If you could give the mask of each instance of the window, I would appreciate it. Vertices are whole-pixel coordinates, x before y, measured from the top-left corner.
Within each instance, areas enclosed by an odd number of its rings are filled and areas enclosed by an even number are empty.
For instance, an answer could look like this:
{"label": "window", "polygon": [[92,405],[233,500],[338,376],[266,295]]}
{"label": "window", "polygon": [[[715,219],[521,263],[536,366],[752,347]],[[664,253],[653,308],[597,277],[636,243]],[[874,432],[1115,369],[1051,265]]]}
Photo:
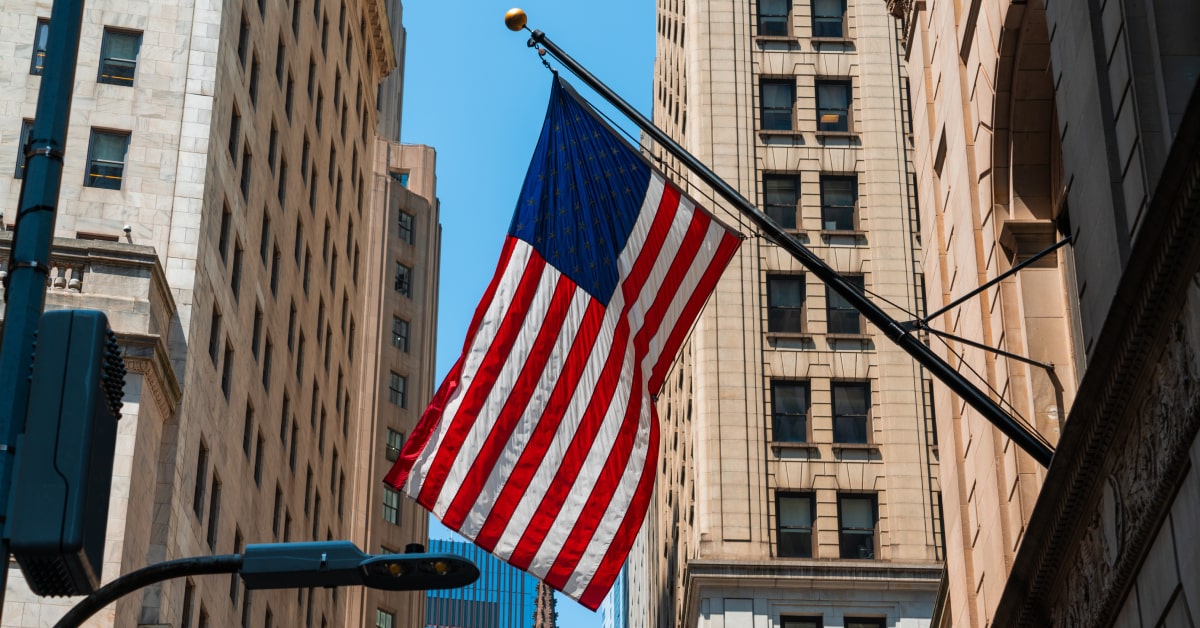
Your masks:
{"label": "window", "polygon": [[240,293],[242,269],[243,249],[240,241],[235,242],[233,261],[231,269],[231,275],[230,284],[233,297],[236,302],[240,299]]}
{"label": "window", "polygon": [[218,250],[223,262],[227,260],[229,246],[231,226],[231,212],[226,204],[222,213],[219,233]]}
{"label": "window", "polygon": [[277,84],[282,87],[285,83],[286,53],[286,44],[284,39],[281,35],[277,43],[276,62],[275,72],[277,80]]}
{"label": "window", "polygon": [[219,363],[219,351],[220,345],[219,341],[220,335],[221,315],[219,310],[214,303],[211,313],[210,321],[208,351],[215,369]]}
{"label": "window", "polygon": [[791,0],[758,0],[758,36],[790,36],[791,32],[789,16],[792,2]]}
{"label": "window", "polygon": [[268,213],[264,210],[260,230],[260,258],[265,266],[268,262],[268,254],[271,230],[271,220]]}
{"label": "window", "polygon": [[252,168],[251,159],[252,155],[248,144],[243,146],[242,159],[243,160],[240,181],[240,191],[243,199],[248,201],[251,187],[252,177]]}
{"label": "window", "polygon": [[224,353],[224,361],[222,366],[221,387],[223,393],[226,400],[229,400],[232,381],[232,357],[233,349],[231,344],[227,340]]}
{"label": "window", "polygon": [[868,443],[868,420],[870,404],[870,391],[868,382],[832,382],[831,389],[835,443],[855,443],[864,444]]}
{"label": "window", "polygon": [[[296,467],[296,463],[298,443],[297,444],[298,434],[298,425],[293,417],[291,424],[289,459],[289,468],[294,471]],[[286,529],[285,527],[285,541],[287,540]]]}
{"label": "window", "polygon": [[[863,330],[862,325],[862,318],[859,312],[851,306],[849,302],[830,287],[826,285],[827,309],[827,318],[828,334],[861,334]],[[863,290],[863,277],[859,275],[844,275],[843,279],[861,294]]]}
{"label": "window", "polygon": [[279,134],[277,126],[272,119],[269,138],[268,159],[268,165],[272,172],[275,173],[278,153],[278,139]]}
{"label": "window", "polygon": [[286,210],[286,195],[288,179],[288,164],[286,158],[280,157],[277,187],[277,197],[281,210]]}
{"label": "window", "polygon": [[272,520],[272,531],[275,536],[278,537],[280,529],[283,499],[283,494],[281,486],[277,483],[274,502]]}
{"label": "window", "polygon": [[392,336],[392,342],[393,346],[406,353],[409,351],[409,322],[403,319],[397,317],[393,317]]}
{"label": "window", "polygon": [[386,450],[385,454],[387,459],[394,462],[398,458],[404,442],[404,434],[388,428],[386,434]]}
{"label": "window", "polygon": [[254,410],[251,403],[248,399],[246,405],[244,414],[242,448],[248,461],[251,456],[251,443],[254,430]]}
{"label": "window", "polygon": [[828,231],[851,231],[856,229],[857,175],[822,175],[820,181],[822,221],[822,229]]}
{"label": "window", "polygon": [[306,245],[305,250],[304,262],[302,276],[302,287],[305,294],[307,295],[309,291],[310,285],[312,261],[312,256],[307,246]]}
{"label": "window", "polygon": [[849,80],[816,80],[816,91],[818,126],[818,132],[850,132],[850,118],[851,84]]}
{"label": "window", "polygon": [[406,407],[406,377],[400,375],[394,372],[390,372],[389,395],[389,400],[394,404],[402,408]]}
{"label": "window", "polygon": [[98,82],[109,84],[130,86],[133,84],[137,58],[142,37],[140,32],[118,30],[105,28],[103,34],[99,67]]}
{"label": "window", "polygon": [[[239,591],[239,574],[235,572],[230,575],[230,580],[229,597],[235,609],[238,605]],[[233,549],[233,554],[241,554],[243,550],[243,537],[239,527],[235,526],[235,533]]]}
{"label": "window", "polygon": [[289,122],[292,121],[293,115],[294,95],[295,81],[289,70],[286,84],[285,99],[285,112]]}
{"label": "window", "polygon": [[187,579],[185,583],[184,595],[182,603],[182,615],[180,623],[181,628],[191,628],[191,619],[194,602],[194,585],[191,579]]}
{"label": "window", "polygon": [[886,618],[857,618],[845,617],[845,628],[887,628],[887,623]]}
{"label": "window", "polygon": [[799,333],[804,331],[805,308],[805,287],[803,275],[768,275],[767,280],[767,291],[768,311],[767,332],[778,332]]}
{"label": "window", "polygon": [[877,517],[876,496],[863,494],[849,495],[839,495],[838,502],[840,557],[852,559],[873,559],[875,555],[875,532]]}
{"label": "window", "polygon": [[411,244],[415,243],[414,232],[414,216],[404,211],[400,211],[398,221],[398,234],[401,241]]}
{"label": "window", "polygon": [[209,451],[207,444],[201,439],[197,460],[197,465],[193,499],[193,511],[198,519],[202,518],[204,510]]}
{"label": "window", "polygon": [[395,616],[394,614],[377,608],[376,627],[374,628],[394,628]]}
{"label": "window", "polygon": [[327,55],[327,49],[329,26],[329,20],[324,17],[321,30],[321,49],[323,55]]}
{"label": "window", "polygon": [[797,229],[797,218],[800,196],[800,176],[796,174],[773,174],[767,173],[763,179],[765,213],[785,229]]}
{"label": "window", "polygon": [[273,613],[270,608],[267,608],[265,612],[264,621],[264,628],[274,628],[273,622],[274,618]]}
{"label": "window", "polygon": [[218,532],[221,498],[221,482],[214,470],[212,478],[212,489],[210,498],[206,540],[210,549],[215,551],[218,537]]}
{"label": "window", "polygon": [[773,428],[773,442],[808,442],[808,418],[810,407],[810,387],[807,381],[772,380]]}
{"label": "window", "polygon": [[318,138],[322,129],[323,107],[324,103],[323,90],[318,87],[317,94],[317,98],[315,108],[314,120],[316,129],[318,133]]}
{"label": "window", "polygon": [[237,47],[237,53],[240,65],[244,69],[246,64],[248,48],[249,48],[249,28],[246,16],[243,12],[240,20],[239,33]]}
{"label": "window", "polygon": [[231,163],[236,166],[238,162],[238,152],[240,137],[240,127],[241,117],[240,112],[235,105],[232,109],[228,140],[228,151],[231,159]]}
{"label": "window", "polygon": [[255,451],[253,468],[254,472],[254,478],[256,486],[261,486],[263,466],[263,451],[265,444],[265,439],[260,430],[257,436]]}
{"label": "window", "polygon": [[846,5],[845,0],[812,0],[812,25],[813,37],[824,38],[845,38],[845,17]]}
{"label": "window", "polygon": [[406,297],[412,297],[411,286],[411,281],[412,269],[405,265],[396,261],[394,287],[395,291]]}
{"label": "window", "polygon": [[823,618],[820,616],[781,616],[780,620],[781,628],[823,628]]}
{"label": "window", "polygon": [[49,20],[44,18],[39,18],[35,27],[34,44],[33,54],[31,60],[30,74],[35,75],[42,75],[45,64],[47,51]]}
{"label": "window", "polygon": [[256,360],[260,357],[260,351],[263,327],[263,313],[256,303],[255,308],[255,313],[253,321],[252,336],[252,353]]}
{"label": "window", "polygon": [[273,348],[273,344],[268,336],[265,343],[263,362],[262,365],[262,382],[264,389],[269,391],[270,387],[270,379],[272,370]]}
{"label": "window", "polygon": [[400,497],[398,492],[388,487],[384,487],[383,506],[383,517],[385,521],[397,525],[399,524],[398,518],[400,502]]}
{"label": "window", "polygon": [[26,160],[25,153],[33,123],[33,121],[25,118],[22,122],[16,160],[16,169],[14,175],[15,179],[23,179],[26,166]]}
{"label": "window", "polygon": [[88,170],[84,186],[115,190],[119,190],[122,185],[124,161],[130,138],[130,133],[117,131],[105,131],[92,129],[88,158]]}
{"label": "window", "polygon": [[812,530],[814,517],[814,498],[812,494],[780,493],[777,498],[778,521],[777,538],[778,556],[786,557],[812,558],[813,540]]}
{"label": "window", "polygon": [[794,130],[795,79],[787,79],[762,79],[760,87],[761,109],[761,130],[767,131],[784,130]]}

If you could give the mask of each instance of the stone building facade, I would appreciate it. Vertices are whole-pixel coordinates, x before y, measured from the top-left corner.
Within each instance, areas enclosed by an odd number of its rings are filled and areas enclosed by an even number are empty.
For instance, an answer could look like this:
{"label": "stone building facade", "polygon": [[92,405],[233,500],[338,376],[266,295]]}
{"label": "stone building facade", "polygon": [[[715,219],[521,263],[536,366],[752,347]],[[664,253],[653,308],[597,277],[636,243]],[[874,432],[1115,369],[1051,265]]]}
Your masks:
{"label": "stone building facade", "polygon": [[[781,249],[756,236],[752,224],[717,201],[694,176],[677,175],[694,196],[748,236],[724,275],[668,378],[657,404],[663,435],[663,457],[642,556],[629,567],[629,598],[647,601],[629,626],[928,626],[942,568],[939,466],[927,374]],[[877,2],[659,1],[654,114],[655,123],[900,320],[918,319],[924,308],[917,263],[921,254],[906,135],[905,76],[896,25]],[[669,170],[674,161],[651,148]]]}
{"label": "stone building facade", "polygon": [[1193,34],[1200,25],[1200,9],[1190,2],[1101,0],[1083,2],[978,0],[964,3],[887,2],[903,31],[911,84],[915,155],[925,248],[924,270],[932,303],[949,303],[1064,238],[1070,242],[932,323],[976,342],[1035,360],[1039,365],[958,346],[964,362],[1057,450],[1048,469],[1041,468],[947,392],[935,393],[941,442],[954,452],[942,466],[947,518],[947,573],[935,620],[940,626],[1124,626],[1191,625],[1199,607],[1196,538],[1200,492],[1197,476],[1196,338],[1197,135],[1200,131],[1200,109],[1194,96],[1200,53]]}
{"label": "stone building facade", "polygon": [[[141,566],[179,557],[240,552],[249,543],[346,538],[377,552],[387,536],[370,517],[384,517],[378,485],[387,444],[375,412],[391,381],[378,379],[380,366],[402,362],[412,368],[409,408],[420,406],[432,366],[433,312],[413,312],[412,357],[398,358],[386,329],[393,260],[378,259],[397,247],[399,208],[421,211],[410,246],[400,254],[417,273],[422,308],[436,305],[438,234],[431,156],[411,166],[420,185],[416,193],[390,191],[381,181],[395,149],[375,139],[379,117],[400,111],[381,112],[380,83],[398,64],[386,3],[373,0],[265,0],[197,4],[135,0],[86,5],[57,223],[51,307],[96,307],[108,311],[131,366],[118,447],[103,581]],[[403,597],[383,601],[334,589],[249,592],[234,578],[208,576],[170,581],[131,594],[99,615],[94,625],[245,626],[376,625],[378,607],[401,611]],[[0,1],[0,86],[0,210],[11,229],[21,182],[20,146],[34,112],[42,67],[55,61],[42,35],[52,7],[50,0]],[[12,570],[2,625],[47,626],[73,601],[33,599]],[[403,429],[405,417],[380,418]]]}

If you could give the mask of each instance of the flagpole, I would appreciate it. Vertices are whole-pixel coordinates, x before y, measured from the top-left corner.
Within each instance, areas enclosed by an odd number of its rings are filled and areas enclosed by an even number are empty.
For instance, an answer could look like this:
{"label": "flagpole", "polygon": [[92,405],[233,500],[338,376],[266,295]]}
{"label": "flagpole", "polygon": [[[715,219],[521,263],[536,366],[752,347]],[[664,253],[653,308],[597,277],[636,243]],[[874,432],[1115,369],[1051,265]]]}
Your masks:
{"label": "flagpole", "polygon": [[[843,277],[695,157],[614,92],[555,44],[541,30],[530,30],[529,47],[541,46],[579,78],[622,113],[727,201],[758,226],[765,238],[784,249],[878,328],[891,340],[972,407],[1044,467],[1049,467],[1054,451],[1037,436],[1019,423],[993,400],[961,375],[923,343],[910,333],[908,328],[870,301]],[[527,30],[525,13],[515,8],[505,16],[506,25],[513,31]]]}

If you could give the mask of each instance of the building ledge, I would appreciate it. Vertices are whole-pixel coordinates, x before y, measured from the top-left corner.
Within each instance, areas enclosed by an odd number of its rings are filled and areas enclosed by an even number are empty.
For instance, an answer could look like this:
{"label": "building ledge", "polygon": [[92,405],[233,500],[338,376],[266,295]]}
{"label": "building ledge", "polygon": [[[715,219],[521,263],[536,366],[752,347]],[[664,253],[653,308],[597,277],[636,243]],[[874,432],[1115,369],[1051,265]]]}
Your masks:
{"label": "building ledge", "polygon": [[942,563],[933,561],[925,562],[897,562],[881,560],[801,559],[773,558],[755,561],[693,559],[687,563],[685,578],[688,588],[734,582],[739,586],[754,585],[785,588],[790,583],[802,588],[842,588],[848,585],[873,582],[882,587],[893,589],[908,588],[933,592],[937,590],[943,571]]}

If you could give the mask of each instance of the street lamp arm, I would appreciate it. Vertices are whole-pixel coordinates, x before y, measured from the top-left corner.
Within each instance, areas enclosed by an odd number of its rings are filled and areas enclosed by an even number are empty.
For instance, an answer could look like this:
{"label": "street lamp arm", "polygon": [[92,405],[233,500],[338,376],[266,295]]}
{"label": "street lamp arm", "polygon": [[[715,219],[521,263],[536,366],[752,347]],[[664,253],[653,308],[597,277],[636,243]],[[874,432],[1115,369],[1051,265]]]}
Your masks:
{"label": "street lamp arm", "polygon": [[122,576],[103,586],[77,604],[56,624],[54,628],[76,628],[99,610],[128,593],[157,582],[184,576],[239,572],[244,559],[241,554],[223,555],[184,558],[148,566],[134,571]]}

